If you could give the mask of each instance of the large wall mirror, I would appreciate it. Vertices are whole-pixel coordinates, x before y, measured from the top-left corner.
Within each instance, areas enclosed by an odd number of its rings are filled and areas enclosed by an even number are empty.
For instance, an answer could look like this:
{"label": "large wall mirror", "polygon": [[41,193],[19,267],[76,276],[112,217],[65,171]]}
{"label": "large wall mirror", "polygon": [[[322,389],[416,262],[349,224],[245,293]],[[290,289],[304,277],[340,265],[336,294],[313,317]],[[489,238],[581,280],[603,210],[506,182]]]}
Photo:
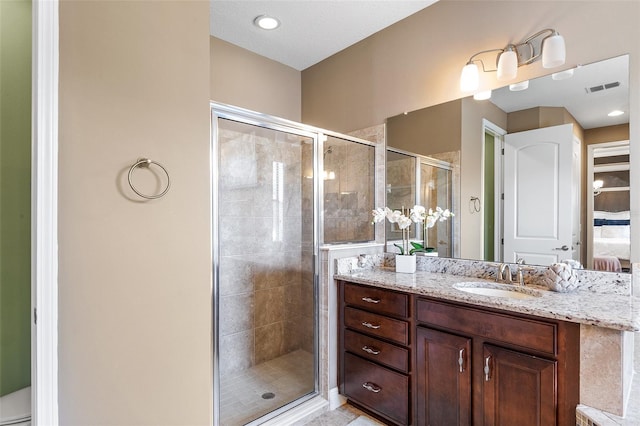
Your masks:
{"label": "large wall mirror", "polygon": [[454,236],[454,256],[461,258],[512,262],[521,257],[528,263],[544,265],[571,258],[587,268],[615,272],[628,272],[630,255],[629,192],[629,56],[624,55],[493,90],[489,99],[479,100],[469,97],[387,118],[387,144],[389,148],[438,159],[452,160],[460,176],[453,188],[453,205],[457,206]]}

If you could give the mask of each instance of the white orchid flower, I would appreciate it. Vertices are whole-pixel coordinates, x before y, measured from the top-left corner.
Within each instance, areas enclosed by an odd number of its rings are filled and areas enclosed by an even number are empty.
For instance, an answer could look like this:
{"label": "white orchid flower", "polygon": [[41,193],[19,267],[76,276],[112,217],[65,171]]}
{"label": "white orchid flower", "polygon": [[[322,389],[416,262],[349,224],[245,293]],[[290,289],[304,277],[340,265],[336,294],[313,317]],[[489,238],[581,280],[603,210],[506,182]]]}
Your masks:
{"label": "white orchid flower", "polygon": [[392,211],[389,209],[386,216],[390,223],[398,223],[398,222],[403,215],[401,211],[398,210]]}
{"label": "white orchid flower", "polygon": [[397,221],[399,229],[406,229],[410,226],[412,222],[411,219],[403,215],[400,215]]}
{"label": "white orchid flower", "polygon": [[382,221],[386,218],[387,212],[386,213],[386,208],[381,208],[379,207],[372,211],[373,219],[373,223],[378,223]]}
{"label": "white orchid flower", "polygon": [[437,219],[435,216],[431,215],[426,217],[426,224],[428,228],[432,228],[435,224],[437,220]]}
{"label": "white orchid flower", "polygon": [[410,218],[416,223],[423,222],[425,217],[426,211],[424,207],[419,205],[415,205],[411,210]]}

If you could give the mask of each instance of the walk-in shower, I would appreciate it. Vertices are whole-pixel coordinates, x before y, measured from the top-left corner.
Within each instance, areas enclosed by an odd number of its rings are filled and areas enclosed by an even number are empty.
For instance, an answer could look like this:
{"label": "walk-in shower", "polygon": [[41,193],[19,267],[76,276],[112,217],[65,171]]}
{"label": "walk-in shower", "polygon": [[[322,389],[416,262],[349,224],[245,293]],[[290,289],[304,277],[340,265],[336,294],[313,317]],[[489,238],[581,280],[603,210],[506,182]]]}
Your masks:
{"label": "walk-in shower", "polygon": [[317,336],[316,269],[317,245],[315,216],[317,192],[314,177],[314,160],[317,147],[317,134],[237,113],[231,108],[213,108],[213,122],[214,198],[214,325],[216,337],[214,344],[215,398],[214,409],[218,424],[228,426],[247,424],[266,415],[273,416],[295,401],[312,396],[317,392]]}
{"label": "walk-in shower", "polygon": [[[326,357],[320,356],[321,350],[327,353],[329,329],[326,311],[328,279],[320,292],[319,285],[319,249],[322,244],[338,244],[373,240],[374,235],[369,214],[374,207],[375,148],[372,143],[336,133],[221,104],[212,104],[212,200],[214,285],[213,290],[213,392],[214,424],[227,426],[256,425],[292,414],[290,409],[326,402],[328,391]],[[321,301],[323,308],[324,323],[319,321]]]}

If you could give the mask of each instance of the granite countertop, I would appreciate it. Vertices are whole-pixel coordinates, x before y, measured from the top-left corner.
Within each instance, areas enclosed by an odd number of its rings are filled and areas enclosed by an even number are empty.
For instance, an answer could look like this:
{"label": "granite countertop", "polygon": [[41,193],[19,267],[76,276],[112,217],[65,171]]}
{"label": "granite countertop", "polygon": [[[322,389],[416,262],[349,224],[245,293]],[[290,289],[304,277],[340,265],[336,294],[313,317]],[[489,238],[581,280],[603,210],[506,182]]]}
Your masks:
{"label": "granite countertop", "polygon": [[553,292],[541,287],[526,286],[524,292],[537,291],[542,296],[524,299],[516,299],[467,293],[453,286],[465,282],[479,282],[496,283],[493,280],[441,273],[418,271],[413,274],[396,273],[393,267],[378,267],[373,269],[356,270],[349,273],[340,273],[333,276],[337,279],[425,296],[507,311],[625,331],[640,331],[640,298],[626,295],[597,293],[586,291],[580,291],[569,293],[561,293]]}

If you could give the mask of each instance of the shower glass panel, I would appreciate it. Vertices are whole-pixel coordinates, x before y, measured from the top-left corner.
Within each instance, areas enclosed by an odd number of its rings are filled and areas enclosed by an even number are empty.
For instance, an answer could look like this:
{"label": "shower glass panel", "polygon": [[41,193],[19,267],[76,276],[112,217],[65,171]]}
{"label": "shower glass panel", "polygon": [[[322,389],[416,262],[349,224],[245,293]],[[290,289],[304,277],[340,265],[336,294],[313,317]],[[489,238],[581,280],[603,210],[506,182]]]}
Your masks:
{"label": "shower glass panel", "polygon": [[[421,204],[428,208],[434,209],[438,206],[444,209],[451,208],[452,204],[452,173],[450,169],[438,165],[421,162],[420,167],[420,196]],[[437,252],[439,257],[452,257],[453,250],[452,243],[452,220],[448,220],[443,222],[437,222],[433,227],[428,229],[426,242],[428,247],[433,247]],[[420,235],[420,239],[424,240],[424,236]],[[423,229],[419,229],[421,235]]]}
{"label": "shower glass panel", "polygon": [[[386,197],[387,207],[393,210],[408,209],[412,208],[417,202],[416,189],[416,157],[414,156],[387,150],[386,159]],[[394,224],[385,221],[385,231],[386,239],[390,242],[402,239],[402,231]]]}
{"label": "shower glass panel", "polygon": [[214,133],[217,137],[214,143],[214,159],[218,165],[217,191],[214,195],[214,213],[217,217],[217,226],[214,218],[214,258],[218,258],[214,294],[217,323],[214,327],[218,342],[214,362],[214,395],[219,406],[214,416],[220,425],[229,426],[259,423],[314,395],[317,391],[316,311],[314,196],[314,159],[315,135],[272,125],[254,124],[218,117],[214,121]]}
{"label": "shower glass panel", "polygon": [[371,224],[371,212],[375,207],[374,187],[375,157],[375,147],[328,135],[323,151],[324,169],[322,174],[324,186],[324,243],[329,244],[351,242],[366,242],[375,240],[374,228]]}

